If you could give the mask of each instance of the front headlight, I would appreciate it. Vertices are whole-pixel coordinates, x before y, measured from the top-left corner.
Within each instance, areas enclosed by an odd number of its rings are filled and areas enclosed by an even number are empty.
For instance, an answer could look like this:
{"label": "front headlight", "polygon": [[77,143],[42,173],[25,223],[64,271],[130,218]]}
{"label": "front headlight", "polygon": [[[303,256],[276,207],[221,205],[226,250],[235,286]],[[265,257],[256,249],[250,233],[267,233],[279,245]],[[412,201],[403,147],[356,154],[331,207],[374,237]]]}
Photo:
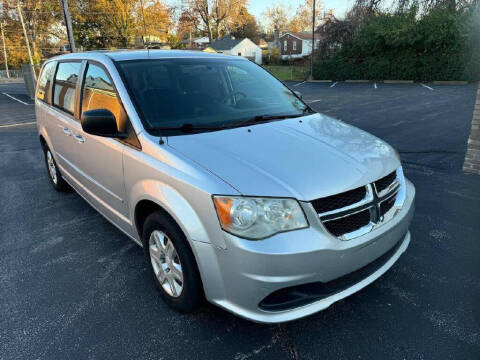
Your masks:
{"label": "front headlight", "polygon": [[279,198],[265,198],[233,196],[213,196],[215,206],[221,226],[224,230],[228,232],[243,238],[259,240],[273,235],[277,233],[299,229],[308,227],[308,223],[298,201],[293,199]]}

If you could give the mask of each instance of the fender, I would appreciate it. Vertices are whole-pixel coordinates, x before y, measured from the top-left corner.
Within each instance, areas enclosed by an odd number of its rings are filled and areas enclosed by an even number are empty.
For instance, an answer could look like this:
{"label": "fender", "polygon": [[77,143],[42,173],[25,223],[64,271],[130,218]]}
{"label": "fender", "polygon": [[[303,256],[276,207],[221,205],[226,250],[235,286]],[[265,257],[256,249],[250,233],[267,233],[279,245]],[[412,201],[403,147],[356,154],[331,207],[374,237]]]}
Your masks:
{"label": "fender", "polygon": [[[182,230],[190,243],[193,250],[195,247],[193,241],[211,244],[221,248],[226,248],[225,243],[223,239],[212,242],[202,222],[197,213],[188,201],[176,190],[172,187],[159,181],[148,179],[136,183],[132,186],[129,192],[129,200],[132,205],[130,209],[130,216],[134,224],[135,214],[135,209],[138,203],[143,200],[148,200],[154,202],[164,210],[175,220]],[[213,237],[217,239],[220,237]]]}

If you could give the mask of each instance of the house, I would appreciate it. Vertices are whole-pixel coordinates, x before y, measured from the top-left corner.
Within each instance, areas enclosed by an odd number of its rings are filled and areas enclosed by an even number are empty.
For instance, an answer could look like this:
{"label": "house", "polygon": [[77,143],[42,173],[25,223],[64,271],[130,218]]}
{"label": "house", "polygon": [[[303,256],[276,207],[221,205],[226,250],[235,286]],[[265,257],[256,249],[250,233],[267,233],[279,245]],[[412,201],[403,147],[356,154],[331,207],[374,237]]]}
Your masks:
{"label": "house", "polygon": [[213,49],[217,52],[230,55],[242,56],[250,59],[254,61],[258,64],[262,64],[262,49],[252,41],[247,38],[241,39],[237,39],[230,35],[228,35],[212,42],[210,46]]}
{"label": "house", "polygon": [[255,44],[259,46],[260,47],[262,51],[262,55],[264,56],[268,55],[269,51],[269,45],[267,41],[264,41],[266,40],[262,38],[258,38],[253,40]]}
{"label": "house", "polygon": [[183,40],[182,42],[187,48],[196,50],[197,49],[203,50],[209,46],[210,42],[208,37],[197,37],[195,38],[188,38]]}
{"label": "house", "polygon": [[144,35],[146,36],[141,36],[135,37],[134,42],[135,47],[141,47],[145,46],[150,47],[159,47],[165,44],[165,37],[161,37],[154,35]]}
{"label": "house", "polygon": [[253,40],[255,44],[259,46],[262,50],[264,50],[268,49],[268,43],[262,38],[258,38],[254,40]]}
{"label": "house", "polygon": [[203,49],[207,47],[210,43],[210,42],[209,38],[205,36],[206,37],[201,37],[193,39],[192,42],[193,46],[198,48]]}
{"label": "house", "polygon": [[[311,55],[312,51],[312,32],[288,32],[279,37],[280,47],[280,51],[283,59],[294,58],[299,58]],[[318,49],[320,41],[320,36],[317,34],[315,34],[315,49]]]}

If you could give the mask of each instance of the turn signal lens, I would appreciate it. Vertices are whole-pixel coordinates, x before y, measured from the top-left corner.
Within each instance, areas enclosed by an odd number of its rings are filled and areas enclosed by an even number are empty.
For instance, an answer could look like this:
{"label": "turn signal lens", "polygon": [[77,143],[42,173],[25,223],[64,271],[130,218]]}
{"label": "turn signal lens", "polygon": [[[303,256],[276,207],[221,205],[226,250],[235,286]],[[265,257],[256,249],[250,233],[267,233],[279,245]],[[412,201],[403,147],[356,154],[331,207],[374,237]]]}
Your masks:
{"label": "turn signal lens", "polygon": [[230,211],[231,211],[232,206],[233,202],[231,199],[227,198],[214,198],[214,200],[218,216],[221,223],[227,225],[231,225]]}
{"label": "turn signal lens", "polygon": [[308,223],[298,201],[293,199],[273,198],[214,196],[214,203],[222,229],[240,237],[256,240],[266,238],[280,232],[289,231],[308,227]]}

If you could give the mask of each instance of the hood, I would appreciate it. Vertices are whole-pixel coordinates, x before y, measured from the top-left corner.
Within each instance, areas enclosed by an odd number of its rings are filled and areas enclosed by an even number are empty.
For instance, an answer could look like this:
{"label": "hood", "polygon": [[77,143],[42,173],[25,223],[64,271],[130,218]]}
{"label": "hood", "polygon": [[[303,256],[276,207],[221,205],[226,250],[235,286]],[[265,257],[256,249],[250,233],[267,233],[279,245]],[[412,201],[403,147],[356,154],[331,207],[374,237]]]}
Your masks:
{"label": "hood", "polygon": [[395,170],[400,164],[397,154],[393,148],[380,139],[359,129],[321,114],[314,114],[305,117],[278,121],[250,126],[205,133],[168,137],[168,145],[223,179],[243,195],[262,196],[292,197],[307,201],[341,192],[361,186],[376,180]]}

